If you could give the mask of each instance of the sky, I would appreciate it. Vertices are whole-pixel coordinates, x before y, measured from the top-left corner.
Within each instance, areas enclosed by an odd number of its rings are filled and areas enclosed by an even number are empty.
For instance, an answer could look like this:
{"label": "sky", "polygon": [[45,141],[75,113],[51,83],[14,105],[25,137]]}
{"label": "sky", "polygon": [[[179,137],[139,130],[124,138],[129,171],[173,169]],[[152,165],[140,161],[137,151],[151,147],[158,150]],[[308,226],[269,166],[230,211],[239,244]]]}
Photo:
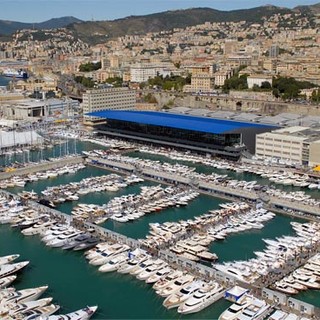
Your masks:
{"label": "sky", "polygon": [[24,22],[42,22],[53,18],[57,18],[65,16],[73,16],[82,20],[112,20],[125,17],[132,15],[142,15],[171,10],[183,9],[195,7],[207,7],[222,10],[228,10],[250,8],[270,4],[290,8],[300,5],[308,5],[320,2],[320,0],[0,0],[0,20],[4,20]]}

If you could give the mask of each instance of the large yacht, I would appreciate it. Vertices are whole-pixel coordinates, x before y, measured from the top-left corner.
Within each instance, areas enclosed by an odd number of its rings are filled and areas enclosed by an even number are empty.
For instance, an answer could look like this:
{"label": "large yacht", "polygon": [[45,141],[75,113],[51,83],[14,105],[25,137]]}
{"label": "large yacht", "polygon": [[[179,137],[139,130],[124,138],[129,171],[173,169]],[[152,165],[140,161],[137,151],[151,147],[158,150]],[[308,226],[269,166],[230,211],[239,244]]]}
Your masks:
{"label": "large yacht", "polygon": [[213,282],[213,283],[209,284],[203,288],[202,288],[197,291],[182,304],[178,308],[178,312],[182,314],[196,313],[204,309],[215,302],[223,296],[225,289],[217,283]]}
{"label": "large yacht", "polygon": [[153,289],[157,291],[169,285],[175,281],[175,280],[183,275],[183,272],[179,270],[174,270],[176,271],[171,272],[166,276],[165,277],[160,279],[153,285]]}
{"label": "large yacht", "polygon": [[17,277],[16,275],[10,275],[12,276],[8,276],[0,279],[0,289],[8,287]]}
{"label": "large yacht", "polygon": [[237,318],[248,305],[252,302],[254,298],[252,296],[246,295],[244,295],[241,297],[227,309],[219,316],[218,320],[232,320],[237,319]]}
{"label": "large yacht", "polygon": [[94,258],[89,261],[90,264],[99,266],[105,264],[112,259],[118,254],[121,253],[128,251],[130,248],[128,245],[114,244],[112,245]]}
{"label": "large yacht", "polygon": [[101,272],[111,272],[116,270],[126,263],[128,259],[128,254],[126,253],[121,253],[117,255],[112,259],[107,262],[107,263],[100,266],[98,270]]}
{"label": "large yacht", "polygon": [[0,314],[3,311],[2,316],[8,315],[10,318],[10,316],[14,318],[17,316],[17,317],[25,312],[38,308],[46,306],[52,301],[52,298],[45,298],[38,300],[34,300],[26,302],[16,304],[14,303],[10,303],[1,308]]}
{"label": "large yacht", "polygon": [[98,307],[97,306],[93,306],[89,307],[89,306],[82,309],[69,313],[65,315],[52,315],[47,317],[41,318],[44,320],[87,320],[91,318],[92,316],[96,311]]}
{"label": "large yacht", "polygon": [[23,313],[22,315],[24,320],[30,320],[43,319],[43,318],[51,315],[57,311],[58,311],[60,307],[59,305],[51,304],[49,305],[33,309]]}
{"label": "large yacht", "polygon": [[171,284],[170,282],[167,286],[160,289],[156,291],[156,293],[163,297],[167,297],[174,293],[178,291],[184,286],[188,285],[190,283],[194,280],[194,276],[187,274],[185,275],[180,276],[182,277],[176,278]]}
{"label": "large yacht", "polygon": [[19,254],[15,254],[13,255],[9,255],[1,257],[0,258],[0,265],[2,265],[10,263],[16,259],[20,256]]}
{"label": "large yacht", "polygon": [[19,270],[23,268],[30,263],[28,262],[30,261],[23,261],[25,262],[21,262],[12,264],[5,264],[0,266],[0,278],[3,278],[8,276],[19,271]]}
{"label": "large yacht", "polygon": [[15,291],[13,288],[5,289],[0,292],[0,300],[1,300],[3,304],[7,304],[11,302],[17,303],[21,303],[28,302],[34,300],[35,300],[43,294],[48,288],[48,286],[43,286],[41,287],[33,288],[18,290],[20,291]]}
{"label": "large yacht", "polygon": [[[120,273],[130,273],[130,272],[135,270],[139,267],[140,263],[142,263],[149,258],[151,257],[144,253],[137,253],[134,257],[130,259],[117,270]],[[130,252],[129,255],[130,257]]]}
{"label": "large yacht", "polygon": [[203,281],[199,280],[194,280],[194,281],[184,286],[178,291],[170,295],[164,300],[163,305],[164,306],[169,309],[176,307],[177,307],[195,293],[195,292],[204,287],[205,283]]}

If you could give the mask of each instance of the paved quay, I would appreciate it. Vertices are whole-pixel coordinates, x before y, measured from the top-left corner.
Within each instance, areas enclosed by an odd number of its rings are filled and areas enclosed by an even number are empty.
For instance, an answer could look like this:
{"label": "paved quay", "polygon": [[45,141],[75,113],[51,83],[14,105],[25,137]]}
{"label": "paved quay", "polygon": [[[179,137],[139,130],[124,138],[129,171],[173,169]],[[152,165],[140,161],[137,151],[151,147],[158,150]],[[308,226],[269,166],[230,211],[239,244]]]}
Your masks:
{"label": "paved quay", "polygon": [[54,158],[49,161],[43,161],[39,163],[26,163],[26,166],[19,168],[15,168],[11,171],[7,172],[0,172],[0,180],[2,180],[10,178],[14,176],[18,176],[30,174],[37,172],[50,170],[62,167],[66,165],[72,164],[76,164],[84,162],[84,160],[83,156],[77,155],[79,156],[71,156],[60,158]]}
{"label": "paved quay", "polygon": [[[173,185],[186,185],[203,194],[210,195],[216,197],[233,201],[235,200],[246,201],[252,203],[261,202],[266,207],[285,214],[295,216],[297,215],[302,218],[319,221],[320,213],[320,207],[309,205],[307,205],[297,201],[291,201],[273,196],[269,196],[261,192],[245,190],[238,188],[232,188],[225,186],[179,175],[162,171],[158,171],[147,167],[141,167],[131,164],[113,160],[90,156],[86,160],[87,164],[95,166],[116,172],[120,172],[126,174],[133,173],[147,180]],[[298,212],[304,213],[302,215],[296,214]]]}

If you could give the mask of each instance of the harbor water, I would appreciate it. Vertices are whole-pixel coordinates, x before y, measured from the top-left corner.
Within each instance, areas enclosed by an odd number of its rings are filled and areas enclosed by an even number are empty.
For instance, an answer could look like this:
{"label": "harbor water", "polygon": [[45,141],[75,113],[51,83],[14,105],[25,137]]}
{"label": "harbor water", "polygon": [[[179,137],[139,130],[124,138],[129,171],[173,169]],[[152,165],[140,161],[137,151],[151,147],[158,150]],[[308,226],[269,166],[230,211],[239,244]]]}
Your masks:
{"label": "harbor water", "polygon": [[[99,272],[97,268],[88,264],[80,252],[67,251],[46,247],[40,240],[38,236],[28,237],[23,236],[18,230],[12,229],[6,225],[0,225],[0,256],[19,252],[21,256],[20,260],[30,260],[30,264],[19,275],[18,280],[14,284],[18,289],[39,286],[47,284],[49,288],[45,295],[53,297],[54,302],[61,305],[61,312],[70,312],[88,305],[98,305],[99,309],[92,319],[175,319],[179,318],[192,319],[217,319],[221,313],[230,303],[222,299],[206,309],[193,315],[182,316],[174,310],[168,310],[162,306],[163,298],[157,296],[151,286],[130,276],[116,273],[104,274]],[[286,216],[278,215],[272,220],[265,223],[265,227],[260,230],[252,230],[232,235],[228,237],[223,241],[213,243],[210,248],[210,252],[215,252],[219,257],[219,262],[248,259],[254,257],[254,251],[264,250],[265,246],[262,238],[269,238],[273,239],[282,235],[295,235],[289,222],[298,220]],[[148,214],[141,218],[132,222],[122,223],[109,220],[102,226],[136,239],[145,237],[148,231],[149,223],[157,222],[187,220],[210,210],[217,209],[224,200],[202,195],[183,207],[171,208],[160,212]],[[75,173],[27,184],[24,188],[12,188],[7,190],[16,193],[22,190],[33,190],[39,193],[48,186],[63,184],[78,181],[87,177],[109,174],[106,170],[94,167],[88,167]],[[145,181],[114,192],[107,192],[91,193],[80,197],[79,201],[65,203],[60,205],[57,209],[68,214],[77,203],[89,203],[102,204],[106,203],[114,197],[132,193],[139,193],[141,185],[154,185],[155,183]],[[258,175],[247,174],[241,178],[241,174],[219,170],[197,165],[197,171],[208,173],[214,171],[221,174],[233,175],[236,179],[256,180],[260,183]],[[310,290],[295,296],[320,308],[320,291]],[[93,144],[78,142],[77,150],[89,150],[97,147]],[[51,157],[52,150],[43,150],[43,157]],[[170,162],[168,158],[151,155],[154,159]],[[146,157],[150,155],[142,154]]]}
{"label": "harbor water", "polygon": [[9,84],[10,80],[10,78],[5,78],[7,77],[0,76],[0,87],[3,86],[7,86]]}

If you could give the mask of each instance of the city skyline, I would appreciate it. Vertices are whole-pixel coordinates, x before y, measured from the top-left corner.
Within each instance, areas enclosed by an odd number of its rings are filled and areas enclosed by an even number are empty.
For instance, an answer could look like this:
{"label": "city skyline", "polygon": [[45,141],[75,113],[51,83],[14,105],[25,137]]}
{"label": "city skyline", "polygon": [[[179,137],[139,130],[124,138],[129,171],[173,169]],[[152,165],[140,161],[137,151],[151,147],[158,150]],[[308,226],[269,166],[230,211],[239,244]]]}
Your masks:
{"label": "city skyline", "polygon": [[157,0],[153,1],[141,0],[134,1],[124,0],[119,0],[115,3],[111,3],[103,0],[95,0],[91,1],[85,0],[70,0],[67,2],[60,0],[30,0],[25,1],[19,0],[0,0],[1,8],[0,20],[4,20],[34,23],[46,21],[52,18],[57,18],[65,16],[73,16],[84,21],[93,20],[112,20],[126,17],[132,15],[144,15],[171,10],[185,9],[195,7],[207,7],[219,10],[223,10],[227,11],[231,10],[251,8],[270,4],[281,7],[292,8],[299,5],[309,5],[319,3],[319,0],[280,0],[276,1],[260,0],[236,0],[231,3],[221,0],[200,0],[196,2],[189,0]]}

